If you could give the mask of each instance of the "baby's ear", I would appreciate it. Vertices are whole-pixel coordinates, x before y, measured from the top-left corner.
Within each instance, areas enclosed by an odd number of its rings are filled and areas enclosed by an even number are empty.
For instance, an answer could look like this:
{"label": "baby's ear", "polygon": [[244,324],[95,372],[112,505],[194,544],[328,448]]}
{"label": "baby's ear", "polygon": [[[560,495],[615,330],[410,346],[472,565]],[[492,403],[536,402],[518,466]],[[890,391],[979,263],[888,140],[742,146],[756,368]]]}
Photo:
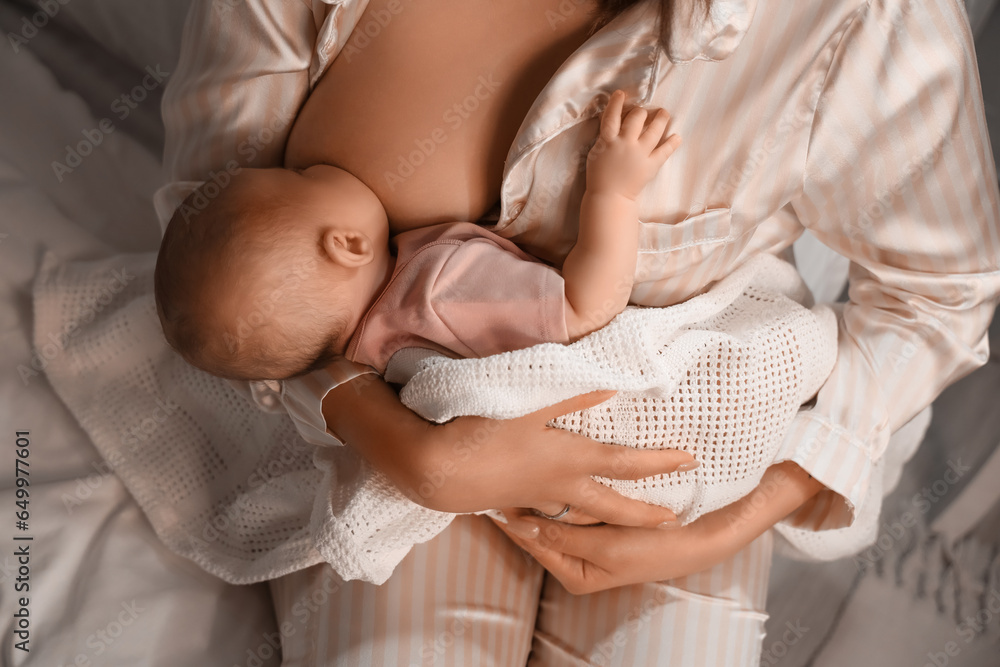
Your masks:
{"label": "baby's ear", "polygon": [[329,258],[338,264],[346,268],[358,268],[371,262],[374,257],[374,249],[370,240],[366,235],[357,231],[332,228],[323,231],[322,244],[324,251]]}

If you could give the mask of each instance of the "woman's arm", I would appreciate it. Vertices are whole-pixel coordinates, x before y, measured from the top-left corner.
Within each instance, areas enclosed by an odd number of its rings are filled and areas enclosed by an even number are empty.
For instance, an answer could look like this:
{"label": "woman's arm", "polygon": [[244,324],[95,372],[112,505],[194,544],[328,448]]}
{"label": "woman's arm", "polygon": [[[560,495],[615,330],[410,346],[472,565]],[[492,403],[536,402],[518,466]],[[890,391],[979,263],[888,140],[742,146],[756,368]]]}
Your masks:
{"label": "woman's arm", "polygon": [[882,502],[872,495],[871,477],[882,473],[875,463],[883,457],[891,434],[929,404],[951,383],[987,362],[987,330],[1000,294],[1000,206],[971,34],[961,5],[950,0],[889,1],[865,5],[850,23],[835,50],[817,100],[817,111],[811,126],[800,194],[790,203],[800,222],[825,244],[851,260],[849,299],[839,312],[838,361],[811,408],[797,414],[777,460],[794,460],[826,486],[814,505],[795,515],[814,531],[854,525],[861,505]]}
{"label": "woman's arm", "polygon": [[672,471],[693,461],[690,454],[676,450],[642,450],[602,444],[573,433],[545,425],[555,417],[596,405],[610,397],[613,392],[598,392],[580,396],[511,421],[462,416],[443,425],[428,423],[403,405],[393,390],[376,375],[365,375],[332,389],[323,401],[323,411],[329,429],[388,477],[415,502],[435,510],[460,513],[512,506],[548,509],[571,505],[576,511],[602,521],[631,526],[656,526],[675,519],[672,511],[627,498],[592,479],[594,475],[620,479],[635,479]]}

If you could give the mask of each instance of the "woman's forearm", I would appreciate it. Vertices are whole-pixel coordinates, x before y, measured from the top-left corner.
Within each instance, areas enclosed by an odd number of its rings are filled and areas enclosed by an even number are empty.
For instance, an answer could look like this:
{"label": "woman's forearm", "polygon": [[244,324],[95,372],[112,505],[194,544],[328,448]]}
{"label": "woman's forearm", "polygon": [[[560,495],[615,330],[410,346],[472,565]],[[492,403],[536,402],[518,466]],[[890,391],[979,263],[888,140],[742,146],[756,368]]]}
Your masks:
{"label": "woman's forearm", "polygon": [[707,554],[712,560],[708,567],[735,554],[776,524],[809,502],[824,486],[793,461],[785,461],[769,467],[754,491],[730,505],[702,517],[688,526],[705,538],[710,548]]}
{"label": "woman's forearm", "polygon": [[373,466],[385,474],[409,496],[419,485],[420,472],[428,464],[427,457],[431,454],[428,435],[434,425],[421,418],[402,403],[394,390],[378,375],[366,374],[333,388],[323,400],[322,410],[328,429],[360,454]]}

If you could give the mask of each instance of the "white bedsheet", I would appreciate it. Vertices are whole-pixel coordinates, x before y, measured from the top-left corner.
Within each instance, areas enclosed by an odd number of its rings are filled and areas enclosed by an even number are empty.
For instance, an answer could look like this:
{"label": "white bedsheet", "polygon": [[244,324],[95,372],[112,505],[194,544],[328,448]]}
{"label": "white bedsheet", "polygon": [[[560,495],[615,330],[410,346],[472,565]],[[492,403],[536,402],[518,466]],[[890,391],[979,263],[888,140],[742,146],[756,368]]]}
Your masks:
{"label": "white bedsheet", "polygon": [[[0,554],[0,664],[54,666],[66,664],[191,666],[245,664],[250,650],[266,655],[264,633],[274,631],[273,613],[266,587],[235,587],[222,582],[164,548],[125,487],[102,466],[96,450],[48,385],[44,375],[22,377],[18,367],[30,368],[31,285],[45,249],[64,259],[99,257],[124,250],[155,249],[159,233],[150,199],[159,177],[159,160],[121,133],[109,133],[77,169],[58,180],[50,163],[65,156],[65,145],[83,140],[82,131],[97,126],[97,120],[74,94],[61,90],[49,72],[29,53],[0,49],[0,177],[0,411],[3,456],[0,503],[5,509]],[[30,654],[14,649],[15,579],[18,575],[14,549],[13,432],[30,430],[30,529],[20,535],[30,535],[30,607]],[[261,664],[278,664],[274,656]]]}

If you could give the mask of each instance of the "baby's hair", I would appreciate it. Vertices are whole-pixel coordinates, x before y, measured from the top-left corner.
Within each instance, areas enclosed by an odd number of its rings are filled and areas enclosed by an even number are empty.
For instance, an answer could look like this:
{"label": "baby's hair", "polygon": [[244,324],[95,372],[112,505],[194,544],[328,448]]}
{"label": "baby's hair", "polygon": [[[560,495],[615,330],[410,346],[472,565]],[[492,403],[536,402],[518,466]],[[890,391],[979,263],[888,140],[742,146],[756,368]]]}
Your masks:
{"label": "baby's hair", "polygon": [[[169,222],[158,256],[153,282],[157,310],[167,342],[193,365],[220,376],[240,380],[284,379],[325,367],[336,357],[331,347],[349,324],[347,317],[329,308],[334,295],[316,295],[308,288],[320,254],[319,240],[295,232],[299,226],[278,224],[282,217],[306,214],[293,202],[276,195],[261,201],[250,193],[236,191],[231,185],[193,217],[185,206]],[[219,303],[212,303],[210,288],[215,281],[223,283],[223,292],[248,301],[250,308],[242,308],[235,321],[220,320]],[[265,297],[256,299],[261,284],[269,275],[281,278],[266,286]]]}

